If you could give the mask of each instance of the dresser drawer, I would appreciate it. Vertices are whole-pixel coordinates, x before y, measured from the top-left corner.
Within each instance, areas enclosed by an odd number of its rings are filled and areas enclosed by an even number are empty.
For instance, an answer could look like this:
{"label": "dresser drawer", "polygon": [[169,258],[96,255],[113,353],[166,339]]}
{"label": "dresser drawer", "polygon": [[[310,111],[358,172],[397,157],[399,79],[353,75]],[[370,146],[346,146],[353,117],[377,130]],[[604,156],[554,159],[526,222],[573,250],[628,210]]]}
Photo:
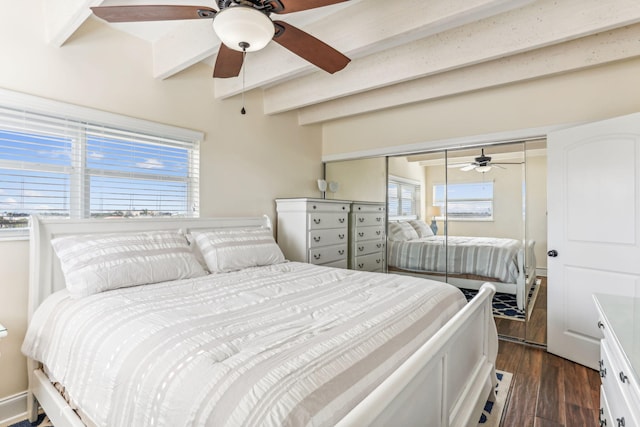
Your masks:
{"label": "dresser drawer", "polygon": [[341,260],[347,260],[347,246],[345,243],[344,245],[340,245],[325,247],[314,248],[309,250],[309,261],[310,263],[318,265],[330,263]]}
{"label": "dresser drawer", "polygon": [[347,243],[348,239],[347,232],[345,229],[320,229],[316,230],[309,231],[309,247],[312,248],[335,245]]}
{"label": "dresser drawer", "polygon": [[[630,426],[638,426],[637,414],[633,413],[638,411],[638,399],[632,386],[629,377],[624,371],[622,364],[610,347],[606,339],[601,342],[601,348],[600,373],[602,385],[612,420],[613,420],[613,426],[621,425]],[[623,424],[619,424],[617,420],[624,420]]]}
{"label": "dresser drawer", "polygon": [[334,228],[343,228],[346,232],[348,224],[347,219],[349,214],[345,212],[344,213],[336,212],[338,213],[316,212],[308,214],[308,226],[309,230],[325,229]]}
{"label": "dresser drawer", "polygon": [[608,399],[606,395],[606,392],[603,386],[601,384],[600,391],[600,402],[599,421],[601,426],[615,426],[611,413],[610,407],[608,403]]}
{"label": "dresser drawer", "polygon": [[354,252],[355,256],[361,256],[370,254],[379,253],[384,254],[385,252],[386,242],[383,240],[372,240],[366,241],[358,242],[354,244]]}
{"label": "dresser drawer", "polygon": [[381,252],[377,254],[373,254],[361,256],[354,256],[354,262],[352,268],[356,270],[363,271],[382,271],[384,267],[384,256]]}
{"label": "dresser drawer", "polygon": [[353,202],[351,208],[352,212],[358,213],[363,212],[363,213],[367,212],[374,213],[381,213],[384,215],[386,208],[384,203],[363,203]]}
{"label": "dresser drawer", "polygon": [[332,263],[322,264],[322,265],[326,267],[330,267],[347,269],[348,268],[348,264],[346,259],[342,259],[342,260],[331,262]]}
{"label": "dresser drawer", "polygon": [[379,240],[385,238],[385,233],[384,226],[375,226],[373,227],[368,227],[356,228],[354,234],[355,241],[358,242],[366,240]]}
{"label": "dresser drawer", "polygon": [[380,213],[353,213],[354,221],[354,226],[357,228],[361,227],[376,226],[383,226],[385,218],[384,214]]}

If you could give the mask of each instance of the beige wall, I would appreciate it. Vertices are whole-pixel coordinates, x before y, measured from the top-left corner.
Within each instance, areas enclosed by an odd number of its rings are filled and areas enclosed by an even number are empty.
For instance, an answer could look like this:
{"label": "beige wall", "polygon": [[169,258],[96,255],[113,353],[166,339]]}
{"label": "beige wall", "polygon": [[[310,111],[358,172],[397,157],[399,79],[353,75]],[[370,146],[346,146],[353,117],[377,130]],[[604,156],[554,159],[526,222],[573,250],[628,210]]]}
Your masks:
{"label": "beige wall", "polygon": [[414,104],[339,120],[324,125],[323,132],[323,156],[357,152],[386,147],[422,143],[457,137],[463,137],[567,123],[593,121],[640,111],[640,58],[576,72],[485,90],[428,102]]}
{"label": "beige wall", "polygon": [[386,202],[386,158],[378,157],[380,158],[362,159],[334,162],[327,163],[325,171],[326,175],[326,181],[333,181],[339,183],[339,189],[335,192],[326,191],[326,199],[380,202]]}
{"label": "beige wall", "polygon": [[[92,18],[61,48],[50,47],[43,42],[44,18],[42,14],[42,1],[4,2],[0,5],[0,51],[3,57],[0,72],[0,88],[11,90],[154,121],[199,130],[206,133],[206,139],[201,146],[201,216],[255,215],[268,214],[275,220],[274,197],[317,196],[316,180],[322,174],[320,126],[298,127],[296,113],[267,117],[262,114],[261,92],[251,91],[247,97],[247,115],[238,114],[241,107],[239,98],[222,101],[214,100],[210,66],[198,65],[164,81],[151,78],[152,60],[150,46],[138,39],[112,30]],[[9,328],[9,338],[0,341],[0,399],[24,391],[27,386],[25,361],[19,352],[26,325],[26,304],[28,273],[28,241],[0,242],[0,321]]]}

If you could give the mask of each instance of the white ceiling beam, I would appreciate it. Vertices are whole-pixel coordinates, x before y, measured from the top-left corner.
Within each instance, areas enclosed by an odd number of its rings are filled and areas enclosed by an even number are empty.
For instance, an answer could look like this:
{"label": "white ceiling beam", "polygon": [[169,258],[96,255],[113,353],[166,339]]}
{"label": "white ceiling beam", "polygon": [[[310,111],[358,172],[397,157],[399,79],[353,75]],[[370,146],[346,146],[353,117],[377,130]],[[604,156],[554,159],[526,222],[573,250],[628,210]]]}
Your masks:
{"label": "white ceiling beam", "polygon": [[182,22],[173,28],[164,35],[153,42],[153,74],[155,78],[165,79],[203,60],[208,57],[216,54],[219,48],[220,42],[213,29],[211,20],[193,20]]}
{"label": "white ceiling beam", "polygon": [[640,22],[640,3],[636,0],[565,0],[561,2],[544,0],[525,7],[441,33],[418,41],[353,61],[342,71],[333,75],[316,73],[284,83],[266,90],[264,96],[264,110],[267,115],[303,107],[349,95],[464,67],[520,53],[598,33],[609,29]]}
{"label": "white ceiling beam", "polygon": [[299,110],[299,124],[304,125],[317,123],[418,102],[422,102],[482,89],[574,71],[629,58],[640,56],[640,23],[636,25],[617,29],[552,46],[480,64],[426,77],[307,107]]}
{"label": "white ceiling beam", "polygon": [[[300,27],[352,58],[360,57],[404,44],[430,35],[519,7],[533,0],[433,0],[426,2],[422,0],[405,0],[391,4],[388,0],[368,0],[345,5],[341,10],[313,23]],[[249,55],[246,70],[245,86],[246,90],[261,86],[276,84],[293,77],[316,72],[317,68],[272,42],[265,50]],[[215,98],[226,98],[240,93],[243,89],[241,79],[217,79],[215,83]]]}
{"label": "white ceiling beam", "polygon": [[102,4],[104,0],[67,0],[63,1],[47,1],[43,2],[44,16],[46,16],[45,23],[45,38],[47,43],[56,47],[61,47],[91,14],[90,7]]}

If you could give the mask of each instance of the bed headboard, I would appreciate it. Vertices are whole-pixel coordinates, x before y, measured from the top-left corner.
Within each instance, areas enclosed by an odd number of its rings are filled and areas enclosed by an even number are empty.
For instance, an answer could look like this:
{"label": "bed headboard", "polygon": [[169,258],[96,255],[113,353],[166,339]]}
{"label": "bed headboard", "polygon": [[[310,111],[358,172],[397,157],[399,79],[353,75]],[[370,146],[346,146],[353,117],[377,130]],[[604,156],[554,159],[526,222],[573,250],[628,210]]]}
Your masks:
{"label": "bed headboard", "polygon": [[106,219],[55,219],[32,216],[30,220],[30,257],[28,315],[29,322],[35,310],[47,296],[54,292],[65,288],[65,283],[58,259],[50,242],[54,238],[65,235],[80,234],[109,233],[160,230],[182,230],[186,232],[205,229],[265,227],[271,229],[271,221],[266,215],[261,217],[213,218],[146,218]]}

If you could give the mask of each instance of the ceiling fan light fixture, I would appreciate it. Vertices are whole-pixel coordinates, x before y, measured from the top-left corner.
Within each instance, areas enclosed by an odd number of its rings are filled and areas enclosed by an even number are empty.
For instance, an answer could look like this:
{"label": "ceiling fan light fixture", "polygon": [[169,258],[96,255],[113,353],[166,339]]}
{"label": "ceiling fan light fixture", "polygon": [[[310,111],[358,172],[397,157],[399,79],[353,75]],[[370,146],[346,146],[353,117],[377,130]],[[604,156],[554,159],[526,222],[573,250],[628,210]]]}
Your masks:
{"label": "ceiling fan light fixture", "polygon": [[487,172],[491,170],[492,166],[488,165],[482,165],[484,166],[479,166],[475,168],[476,171],[480,173],[482,173]]}
{"label": "ceiling fan light fixture", "polygon": [[242,51],[246,49],[247,52],[257,51],[265,47],[272,39],[275,33],[275,28],[270,18],[263,13],[250,7],[240,6],[235,6],[224,9],[217,14],[213,21],[213,27],[216,34],[225,45],[231,49],[238,51]]}

